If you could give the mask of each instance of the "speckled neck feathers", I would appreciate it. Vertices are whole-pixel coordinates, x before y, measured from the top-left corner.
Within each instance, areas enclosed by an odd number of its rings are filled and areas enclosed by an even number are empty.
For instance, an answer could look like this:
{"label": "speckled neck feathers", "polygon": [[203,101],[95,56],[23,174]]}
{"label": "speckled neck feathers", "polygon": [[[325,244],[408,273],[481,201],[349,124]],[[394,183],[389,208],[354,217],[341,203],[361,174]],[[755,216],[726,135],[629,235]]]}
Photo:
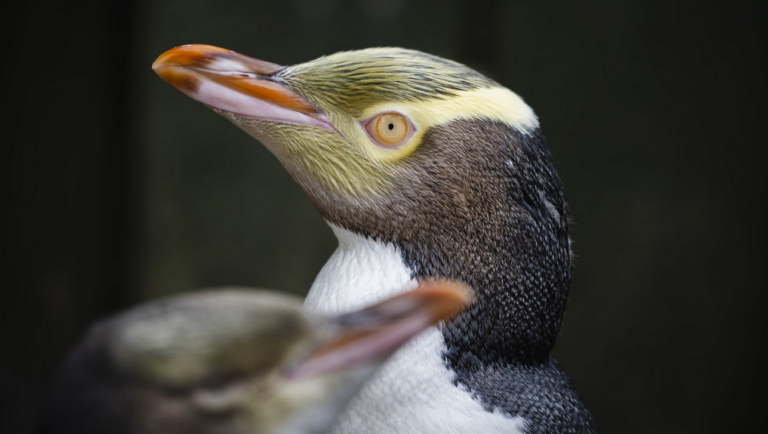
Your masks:
{"label": "speckled neck feathers", "polygon": [[[385,194],[364,201],[339,198],[313,197],[316,206],[331,223],[395,249],[412,279],[435,277],[461,279],[476,290],[476,303],[440,330],[445,345],[438,352],[451,376],[457,398],[466,393],[490,415],[504,415],[510,419],[504,429],[494,431],[496,419],[477,419],[482,432],[516,432],[523,420],[526,433],[594,433],[594,422],[565,374],[548,355],[559,332],[571,280],[571,261],[568,233],[568,213],[563,190],[542,134],[537,130],[528,135],[500,122],[464,120],[429,130],[421,147],[401,167],[397,185]],[[389,398],[389,382],[371,383],[362,394],[373,402]],[[420,358],[401,363],[423,363]],[[472,432],[456,427],[453,432]]]}
{"label": "speckled neck feathers", "polygon": [[469,368],[475,362],[516,361],[530,363],[545,361],[559,331],[570,282],[570,258],[566,207],[561,185],[542,135],[538,131],[528,136],[499,122],[462,120],[433,129],[427,133],[421,147],[398,168],[397,184],[383,195],[364,200],[341,198],[313,197],[314,204],[330,222],[354,232],[397,245],[413,277],[447,277],[465,281],[477,291],[477,302],[445,330],[449,362]]}

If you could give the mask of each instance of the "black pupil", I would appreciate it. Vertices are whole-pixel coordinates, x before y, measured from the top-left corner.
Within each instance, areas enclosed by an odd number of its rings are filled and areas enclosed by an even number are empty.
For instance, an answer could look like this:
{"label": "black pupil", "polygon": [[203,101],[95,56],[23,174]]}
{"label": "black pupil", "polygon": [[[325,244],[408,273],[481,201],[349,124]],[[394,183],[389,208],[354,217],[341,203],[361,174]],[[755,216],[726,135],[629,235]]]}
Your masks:
{"label": "black pupil", "polygon": [[391,122],[389,125],[388,123],[388,128],[389,130],[393,130],[394,128],[394,126]]}

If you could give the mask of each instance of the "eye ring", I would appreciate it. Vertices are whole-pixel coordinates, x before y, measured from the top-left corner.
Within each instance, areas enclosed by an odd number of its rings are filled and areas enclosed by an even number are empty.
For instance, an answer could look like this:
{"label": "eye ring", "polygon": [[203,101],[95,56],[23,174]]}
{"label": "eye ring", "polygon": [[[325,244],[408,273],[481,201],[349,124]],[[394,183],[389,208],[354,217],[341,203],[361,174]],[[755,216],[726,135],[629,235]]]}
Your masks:
{"label": "eye ring", "polygon": [[388,149],[395,149],[405,144],[416,131],[415,127],[408,117],[398,112],[384,112],[373,116],[367,120],[362,122],[364,129],[371,140],[379,146]]}

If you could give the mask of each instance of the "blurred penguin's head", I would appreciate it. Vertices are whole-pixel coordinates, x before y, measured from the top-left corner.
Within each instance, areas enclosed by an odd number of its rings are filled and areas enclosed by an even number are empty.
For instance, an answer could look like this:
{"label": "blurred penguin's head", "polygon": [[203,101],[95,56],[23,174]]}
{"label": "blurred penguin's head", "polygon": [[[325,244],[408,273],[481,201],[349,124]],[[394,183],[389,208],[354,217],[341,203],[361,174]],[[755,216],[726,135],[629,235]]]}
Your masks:
{"label": "blurred penguin's head", "polygon": [[144,305],[96,325],[69,359],[56,386],[43,427],[45,433],[112,434],[236,434],[325,432],[332,424],[336,415],[380,365],[405,342],[426,328],[454,314],[467,300],[467,291],[461,286],[447,281],[424,282],[417,289],[364,309],[334,317],[323,317],[301,310],[301,300],[289,296],[260,291],[224,290],[177,297]]}

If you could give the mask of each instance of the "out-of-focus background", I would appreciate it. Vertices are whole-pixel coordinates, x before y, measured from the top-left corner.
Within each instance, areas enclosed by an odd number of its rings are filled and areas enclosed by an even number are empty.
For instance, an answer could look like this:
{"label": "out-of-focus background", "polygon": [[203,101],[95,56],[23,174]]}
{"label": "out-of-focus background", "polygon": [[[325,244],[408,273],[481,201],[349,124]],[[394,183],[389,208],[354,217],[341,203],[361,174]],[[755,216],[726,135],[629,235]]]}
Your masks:
{"label": "out-of-focus background", "polygon": [[275,158],[245,133],[160,80],[149,66],[166,49],[191,42],[217,45],[280,64],[293,64],[341,50],[377,46],[406,46],[467,63],[520,94],[537,111],[561,175],[572,212],[576,271],[563,331],[554,353],[575,383],[603,433],[744,432],[768,409],[765,369],[768,338],[766,267],[766,217],[767,19],[765,1],[592,0],[582,1],[442,0],[438,1],[374,0],[183,0],[38,0],[0,5],[1,63],[0,122],[2,126],[0,268],[0,433],[31,433],[53,372],[67,351],[93,321],[131,305],[165,295],[209,287],[235,285],[275,288],[303,295],[335,245],[334,236]]}

